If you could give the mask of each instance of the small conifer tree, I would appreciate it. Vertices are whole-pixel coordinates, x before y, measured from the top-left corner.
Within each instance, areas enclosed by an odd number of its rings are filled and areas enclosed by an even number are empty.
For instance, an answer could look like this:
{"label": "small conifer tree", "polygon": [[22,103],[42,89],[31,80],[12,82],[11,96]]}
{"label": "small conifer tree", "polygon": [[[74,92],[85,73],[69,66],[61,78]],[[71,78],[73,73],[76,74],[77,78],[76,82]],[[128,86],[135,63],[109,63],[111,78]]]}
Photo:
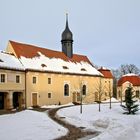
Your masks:
{"label": "small conifer tree", "polygon": [[130,86],[129,86],[126,91],[125,94],[125,105],[121,105],[122,107],[126,112],[123,113],[126,114],[135,114],[139,109],[139,105],[134,103],[137,101],[135,99],[134,101],[135,95],[133,95],[132,87]]}

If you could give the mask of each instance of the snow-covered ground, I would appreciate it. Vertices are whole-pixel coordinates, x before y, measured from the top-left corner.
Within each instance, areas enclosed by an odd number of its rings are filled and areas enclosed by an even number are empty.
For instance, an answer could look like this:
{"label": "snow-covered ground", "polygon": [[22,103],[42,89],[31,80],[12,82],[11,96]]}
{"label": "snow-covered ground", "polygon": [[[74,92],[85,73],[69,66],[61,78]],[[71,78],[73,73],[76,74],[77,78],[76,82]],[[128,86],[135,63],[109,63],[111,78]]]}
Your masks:
{"label": "snow-covered ground", "polygon": [[[135,115],[124,115],[123,112],[124,112],[121,107],[119,103],[114,103],[112,104],[112,108],[110,111],[109,107],[109,103],[104,103],[106,104],[101,104],[101,112],[98,112],[98,104],[84,105],[83,106],[83,112],[84,113],[80,114],[80,106],[74,106],[66,108],[59,110],[57,114],[62,117],[65,117],[64,120],[79,127],[85,127],[85,130],[94,130],[102,132],[96,137],[91,139],[94,140],[139,140],[140,138],[140,111]],[[4,115],[0,115],[0,140],[34,140],[52,140],[67,133],[67,130],[60,126],[54,122],[48,117],[47,113],[41,113],[36,111],[26,110],[21,112],[13,114]],[[50,108],[54,108],[59,106],[47,106]]]}
{"label": "snow-covered ground", "polygon": [[72,124],[73,124],[79,127],[86,127],[85,129],[89,130],[93,129],[92,130],[100,131],[102,133],[101,134],[94,138],[91,139],[94,140],[139,140],[140,138],[140,111],[135,115],[124,115],[123,112],[124,112],[120,106],[120,104],[118,103],[113,103],[112,105],[112,109],[109,109],[109,104],[101,104],[101,112],[98,112],[98,104],[87,105],[83,105],[83,112],[84,113],[80,114],[80,106],[76,106],[63,109],[62,109],[58,111],[58,115],[62,117],[66,117],[65,120]]}
{"label": "snow-covered ground", "polygon": [[51,140],[58,137],[66,134],[67,132],[67,130],[56,123],[49,118],[46,113],[41,113],[36,111],[26,110],[18,113],[5,115],[0,115],[0,140]]}

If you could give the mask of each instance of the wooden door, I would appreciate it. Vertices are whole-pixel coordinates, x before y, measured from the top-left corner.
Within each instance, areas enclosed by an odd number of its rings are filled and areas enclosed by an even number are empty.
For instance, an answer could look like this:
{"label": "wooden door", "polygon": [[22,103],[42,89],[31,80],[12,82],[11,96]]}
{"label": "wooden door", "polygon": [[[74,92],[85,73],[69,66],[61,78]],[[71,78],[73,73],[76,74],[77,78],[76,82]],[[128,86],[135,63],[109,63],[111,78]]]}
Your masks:
{"label": "wooden door", "polygon": [[35,108],[37,105],[37,93],[32,93],[32,104]]}
{"label": "wooden door", "polygon": [[74,92],[73,95],[73,102],[76,102],[76,92]]}
{"label": "wooden door", "polygon": [[77,102],[80,102],[81,100],[81,95],[78,91],[77,96]]}

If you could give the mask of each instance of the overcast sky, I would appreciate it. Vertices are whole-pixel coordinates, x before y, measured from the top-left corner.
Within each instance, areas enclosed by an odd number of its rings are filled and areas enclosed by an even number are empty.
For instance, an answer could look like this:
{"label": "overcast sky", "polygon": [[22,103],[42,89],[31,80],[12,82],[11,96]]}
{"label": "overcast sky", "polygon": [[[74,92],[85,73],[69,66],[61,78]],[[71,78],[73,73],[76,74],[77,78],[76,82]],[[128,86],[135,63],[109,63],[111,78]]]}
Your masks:
{"label": "overcast sky", "polygon": [[61,51],[61,34],[65,27],[65,15],[67,11],[69,18],[69,26],[73,34],[74,41],[73,45],[74,49],[74,53],[80,54],[87,55],[91,61],[95,64],[100,66],[104,66],[110,68],[118,68],[122,64],[134,64],[140,68],[140,0],[0,0],[0,50],[5,50],[9,40],[17,41],[18,42],[31,44],[55,50]]}

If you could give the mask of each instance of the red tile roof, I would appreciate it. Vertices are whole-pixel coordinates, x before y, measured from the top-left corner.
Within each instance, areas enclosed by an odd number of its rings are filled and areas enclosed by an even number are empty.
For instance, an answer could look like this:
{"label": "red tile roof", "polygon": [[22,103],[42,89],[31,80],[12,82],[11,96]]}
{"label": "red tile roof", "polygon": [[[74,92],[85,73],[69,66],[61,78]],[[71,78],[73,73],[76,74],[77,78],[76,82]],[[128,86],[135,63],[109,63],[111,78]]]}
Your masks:
{"label": "red tile roof", "polygon": [[72,58],[67,57],[63,52],[56,51],[44,48],[42,48],[32,45],[20,43],[12,41],[9,41],[13,48],[18,58],[20,58],[22,56],[28,58],[32,58],[36,56],[40,56],[38,54],[38,52],[40,52],[46,56],[46,57],[53,58],[59,58],[64,60],[65,61],[71,61],[77,63],[75,62],[79,62],[83,61],[88,63],[92,65],[88,58],[87,57],[87,56],[75,54],[74,53]]}
{"label": "red tile roof", "polygon": [[124,83],[128,81],[134,85],[132,86],[140,86],[140,77],[136,75],[131,75],[133,76],[124,76],[120,78],[118,82],[118,86],[120,86]]}
{"label": "red tile roof", "polygon": [[112,78],[113,80],[113,76],[110,70],[108,69],[103,69],[102,67],[99,69],[97,70],[103,74],[105,78]]}

